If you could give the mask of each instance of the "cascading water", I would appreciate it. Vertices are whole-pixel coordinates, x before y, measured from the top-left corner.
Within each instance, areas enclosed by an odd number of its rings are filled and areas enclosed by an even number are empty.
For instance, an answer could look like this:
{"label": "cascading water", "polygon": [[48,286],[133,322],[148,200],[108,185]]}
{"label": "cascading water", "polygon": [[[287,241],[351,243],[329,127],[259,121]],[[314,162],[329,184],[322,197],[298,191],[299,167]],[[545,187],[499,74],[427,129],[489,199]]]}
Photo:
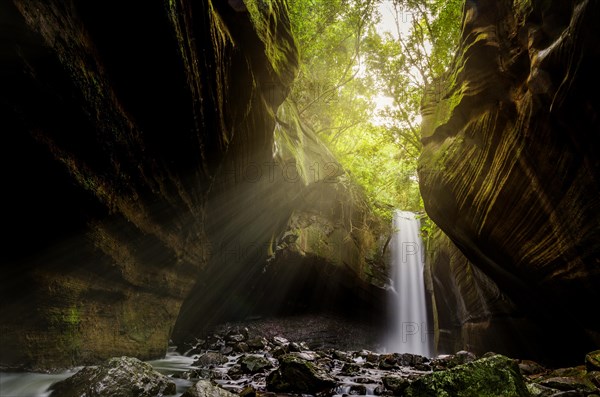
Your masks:
{"label": "cascading water", "polygon": [[390,243],[393,287],[394,292],[390,306],[390,323],[385,343],[386,352],[412,353],[430,357],[430,340],[423,270],[424,270],[422,241],[420,233],[420,222],[413,213],[404,211],[395,211],[393,222],[394,232]]}

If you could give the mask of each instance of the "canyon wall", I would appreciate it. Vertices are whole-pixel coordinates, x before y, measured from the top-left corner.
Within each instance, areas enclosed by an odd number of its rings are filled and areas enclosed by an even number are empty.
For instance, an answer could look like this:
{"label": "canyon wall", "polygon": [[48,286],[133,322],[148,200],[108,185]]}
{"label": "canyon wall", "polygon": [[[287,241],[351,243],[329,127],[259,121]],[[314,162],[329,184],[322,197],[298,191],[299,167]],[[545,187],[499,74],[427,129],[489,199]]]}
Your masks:
{"label": "canyon wall", "polygon": [[[420,186],[427,212],[465,257],[450,260],[455,273],[470,274],[474,267],[494,284],[489,292],[498,291],[511,302],[510,317],[518,315],[520,323],[504,330],[516,340],[524,336],[540,345],[538,356],[550,359],[576,360],[584,351],[600,345],[600,321],[591,308],[600,298],[600,160],[597,154],[600,141],[599,99],[596,93],[600,86],[597,71],[600,65],[599,26],[600,7],[595,1],[474,1],[466,0],[461,44],[451,69],[446,76],[430,86],[423,105],[423,151],[419,163]],[[475,333],[486,334],[490,341],[496,333],[485,323],[498,320],[503,316],[478,312],[476,304],[471,313],[456,322],[466,340]],[[469,300],[471,277],[455,278],[458,294]],[[479,348],[497,350],[491,341]]]}
{"label": "canyon wall", "polygon": [[[194,334],[199,325],[254,313],[258,306],[318,305],[308,294],[320,289],[362,287],[365,301],[375,302],[385,276],[376,235],[378,224],[363,205],[364,197],[313,133],[301,127],[292,105],[281,106],[298,69],[298,56],[284,0],[126,2],[85,0],[72,2],[0,0],[0,97],[4,143],[2,174],[5,185],[5,237],[0,278],[0,367],[43,369],[95,363],[107,357],[125,355],[146,359],[164,356],[170,336]],[[288,251],[297,255],[299,268],[282,282],[290,261],[278,260]],[[279,285],[278,301],[264,293]],[[330,271],[343,275],[330,280]],[[321,283],[310,283],[316,273]]]}

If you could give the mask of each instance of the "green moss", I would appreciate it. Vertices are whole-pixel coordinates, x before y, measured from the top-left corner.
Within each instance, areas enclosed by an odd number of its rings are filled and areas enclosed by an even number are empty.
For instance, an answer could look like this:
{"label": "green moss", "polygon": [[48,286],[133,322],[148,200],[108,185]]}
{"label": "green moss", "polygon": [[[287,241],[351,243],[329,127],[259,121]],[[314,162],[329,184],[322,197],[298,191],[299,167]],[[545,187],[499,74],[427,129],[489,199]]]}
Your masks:
{"label": "green moss", "polygon": [[298,57],[298,50],[291,34],[283,35],[284,32],[291,33],[288,15],[288,9],[287,2],[283,1],[265,0],[246,0],[245,3],[256,32],[265,46],[265,54],[270,62],[273,69],[280,76],[287,73],[291,66],[296,65]]}
{"label": "green moss", "polygon": [[521,375],[516,361],[501,355],[496,355],[455,367],[449,370],[431,373],[418,379],[411,384],[406,391],[406,396],[415,397],[495,397],[497,396],[512,397],[530,396],[529,392]]}

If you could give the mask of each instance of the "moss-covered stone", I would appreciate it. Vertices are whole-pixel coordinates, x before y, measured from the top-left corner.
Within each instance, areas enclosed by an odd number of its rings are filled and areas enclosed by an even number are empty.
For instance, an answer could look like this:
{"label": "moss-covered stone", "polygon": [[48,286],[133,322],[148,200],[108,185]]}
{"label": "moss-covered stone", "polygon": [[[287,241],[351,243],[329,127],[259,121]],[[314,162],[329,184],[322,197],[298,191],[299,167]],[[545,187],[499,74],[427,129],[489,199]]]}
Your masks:
{"label": "moss-covered stone", "polygon": [[494,396],[511,397],[530,396],[524,380],[521,375],[516,361],[501,355],[495,355],[490,357],[480,359],[448,370],[431,373],[416,380],[406,389],[405,395],[411,397],[490,397]]}

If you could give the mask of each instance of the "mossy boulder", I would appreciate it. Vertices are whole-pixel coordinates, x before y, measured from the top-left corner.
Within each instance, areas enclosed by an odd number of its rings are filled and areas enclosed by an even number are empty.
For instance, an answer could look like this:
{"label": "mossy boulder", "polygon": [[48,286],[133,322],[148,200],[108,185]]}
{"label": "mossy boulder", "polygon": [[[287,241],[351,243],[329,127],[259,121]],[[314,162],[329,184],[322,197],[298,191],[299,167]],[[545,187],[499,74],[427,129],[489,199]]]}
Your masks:
{"label": "mossy boulder", "polygon": [[266,380],[267,390],[275,392],[292,393],[307,393],[311,394],[327,390],[333,388],[336,384],[335,380],[324,371],[313,363],[303,359],[295,355],[288,355],[279,357],[280,367],[269,374]]}
{"label": "mossy boulder", "polygon": [[530,394],[526,386],[524,379],[521,375],[516,361],[501,355],[495,355],[464,364],[445,371],[441,371],[428,374],[414,381],[406,390],[405,395],[412,397],[487,397],[495,396],[512,397],[529,396]]}
{"label": "mossy boulder", "polygon": [[52,386],[52,397],[152,397],[176,394],[176,385],[167,377],[154,370],[151,365],[131,357],[120,357],[110,359],[96,367],[86,367],[74,375]]}

